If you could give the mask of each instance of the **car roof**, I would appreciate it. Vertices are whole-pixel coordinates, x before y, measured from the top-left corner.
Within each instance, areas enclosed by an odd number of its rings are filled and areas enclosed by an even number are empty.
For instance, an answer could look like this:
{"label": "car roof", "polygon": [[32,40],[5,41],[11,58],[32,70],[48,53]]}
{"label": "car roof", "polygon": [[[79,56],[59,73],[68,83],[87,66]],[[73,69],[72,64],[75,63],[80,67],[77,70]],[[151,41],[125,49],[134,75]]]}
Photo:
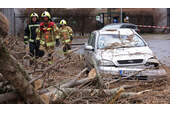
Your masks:
{"label": "car roof", "polygon": [[[137,26],[137,25],[130,23],[114,23],[110,24],[106,25],[106,26],[115,25],[130,25]],[[104,27],[105,27],[105,26],[104,26]]]}
{"label": "car roof", "polygon": [[119,29],[112,29],[108,30],[110,29],[106,30],[98,30],[99,34],[119,34],[120,32],[120,35],[129,35],[136,34],[136,33],[133,29],[125,28],[121,28]]}

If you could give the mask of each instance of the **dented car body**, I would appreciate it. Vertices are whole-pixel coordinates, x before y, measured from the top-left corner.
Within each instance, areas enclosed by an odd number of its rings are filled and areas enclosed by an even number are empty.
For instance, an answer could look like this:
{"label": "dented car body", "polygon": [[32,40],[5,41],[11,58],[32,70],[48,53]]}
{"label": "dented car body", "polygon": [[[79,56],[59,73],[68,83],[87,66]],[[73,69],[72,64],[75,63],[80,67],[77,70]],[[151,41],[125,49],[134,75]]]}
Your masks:
{"label": "dented car body", "polygon": [[148,46],[148,45],[142,37],[134,30],[130,29],[123,28],[121,29],[104,30],[100,30],[92,32],[90,38],[89,36],[88,42],[85,46],[85,58],[86,64],[89,70],[95,66],[94,62],[96,62],[99,72],[103,73],[107,73],[115,75],[127,75],[130,73],[141,71],[148,69],[158,69],[159,67],[159,63],[158,61],[151,50]]}

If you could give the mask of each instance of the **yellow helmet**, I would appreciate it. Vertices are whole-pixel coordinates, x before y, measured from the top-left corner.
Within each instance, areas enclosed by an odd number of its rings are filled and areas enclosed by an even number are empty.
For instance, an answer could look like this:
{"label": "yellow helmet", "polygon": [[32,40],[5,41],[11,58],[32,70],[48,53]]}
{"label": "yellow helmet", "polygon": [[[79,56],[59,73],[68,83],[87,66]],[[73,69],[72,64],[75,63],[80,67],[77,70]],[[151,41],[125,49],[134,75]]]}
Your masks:
{"label": "yellow helmet", "polygon": [[38,14],[34,12],[32,13],[31,13],[30,17],[33,18],[31,17],[35,17],[39,18]]}
{"label": "yellow helmet", "polygon": [[41,17],[49,17],[47,18],[51,19],[51,16],[49,12],[45,11],[41,14]]}
{"label": "yellow helmet", "polygon": [[67,23],[64,19],[60,21],[60,25],[66,25]]}

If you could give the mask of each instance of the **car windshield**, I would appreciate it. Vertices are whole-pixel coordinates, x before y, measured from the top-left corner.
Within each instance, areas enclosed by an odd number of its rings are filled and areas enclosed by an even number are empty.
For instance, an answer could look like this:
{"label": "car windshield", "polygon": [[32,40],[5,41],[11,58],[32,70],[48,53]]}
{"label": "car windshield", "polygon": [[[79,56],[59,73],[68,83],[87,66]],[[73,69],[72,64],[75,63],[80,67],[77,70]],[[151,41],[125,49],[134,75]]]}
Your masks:
{"label": "car windshield", "polygon": [[132,35],[126,35],[110,34],[103,34],[99,36],[98,44],[98,48],[100,49],[109,48],[120,48],[135,47],[139,47],[146,46],[146,45],[142,39],[137,35],[136,34]]}

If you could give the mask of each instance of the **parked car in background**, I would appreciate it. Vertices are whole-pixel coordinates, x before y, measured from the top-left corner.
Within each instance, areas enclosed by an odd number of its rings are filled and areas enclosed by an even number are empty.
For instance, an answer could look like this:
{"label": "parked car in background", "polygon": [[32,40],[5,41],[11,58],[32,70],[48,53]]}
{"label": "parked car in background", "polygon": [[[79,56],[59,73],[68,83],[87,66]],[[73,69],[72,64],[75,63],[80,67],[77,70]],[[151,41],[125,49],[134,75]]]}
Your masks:
{"label": "parked car in background", "polygon": [[121,29],[116,29],[98,30],[91,33],[91,35],[88,40],[87,44],[85,44],[85,58],[86,66],[87,66],[89,70],[95,67],[96,63],[100,73],[109,73],[114,75],[131,73],[143,70],[149,67],[158,67],[159,63],[155,57],[154,57],[153,53],[146,42],[145,41],[135,30],[131,29],[123,28],[119,28]]}
{"label": "parked car in background", "polygon": [[128,23],[112,23],[114,24],[109,24],[104,26],[101,30],[115,29],[122,28],[126,28],[133,29],[137,32],[139,33],[140,31],[138,28],[138,26],[134,24]]}

